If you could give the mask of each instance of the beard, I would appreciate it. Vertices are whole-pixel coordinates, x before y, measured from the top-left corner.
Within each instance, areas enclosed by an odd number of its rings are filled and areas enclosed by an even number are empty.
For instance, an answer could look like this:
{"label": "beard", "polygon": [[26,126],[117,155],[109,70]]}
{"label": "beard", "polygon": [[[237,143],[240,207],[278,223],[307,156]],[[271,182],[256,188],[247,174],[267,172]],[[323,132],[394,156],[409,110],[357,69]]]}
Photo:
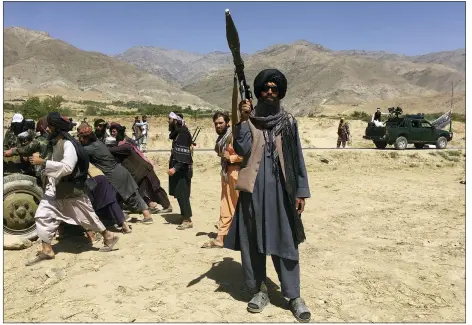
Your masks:
{"label": "beard", "polygon": [[96,137],[98,138],[102,138],[105,134],[105,130],[102,130],[96,129],[95,132]]}
{"label": "beard", "polygon": [[216,133],[220,136],[226,134],[226,133],[228,129],[228,127],[223,128],[225,129],[220,130],[216,129]]}
{"label": "beard", "polygon": [[56,130],[54,131],[49,133],[48,136],[47,140],[54,146],[56,145],[58,141],[58,137],[61,133],[60,131]]}
{"label": "beard", "polygon": [[169,126],[168,130],[171,132],[173,132],[175,130],[176,126],[174,123],[170,123],[172,124],[169,124]]}
{"label": "beard", "polygon": [[255,109],[256,116],[263,117],[265,117],[278,114],[280,111],[280,99],[273,97],[268,98],[264,97],[260,97],[256,106]]}

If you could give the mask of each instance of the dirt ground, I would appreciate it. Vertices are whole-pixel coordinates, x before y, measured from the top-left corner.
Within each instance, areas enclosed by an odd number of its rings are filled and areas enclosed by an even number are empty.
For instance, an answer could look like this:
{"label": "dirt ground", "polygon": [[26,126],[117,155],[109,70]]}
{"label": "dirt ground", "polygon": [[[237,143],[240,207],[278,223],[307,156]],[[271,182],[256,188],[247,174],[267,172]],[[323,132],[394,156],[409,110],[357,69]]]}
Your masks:
{"label": "dirt ground", "polygon": [[[308,240],[300,246],[302,294],[312,312],[312,322],[465,322],[465,185],[459,183],[465,179],[465,150],[350,150],[320,149],[305,152],[312,198],[308,200],[303,219]],[[55,242],[56,259],[28,267],[24,266],[25,261],[33,257],[39,245],[20,251],[4,251],[4,322],[295,322],[293,316],[285,307],[274,268],[268,258],[268,276],[272,303],[260,314],[247,314],[246,305],[250,297],[244,287],[239,253],[223,249],[206,250],[199,247],[215,234],[214,224],[219,215],[220,181],[218,171],[219,162],[212,152],[196,152],[191,200],[194,217],[194,229],[182,231],[176,230],[179,208],[175,199],[171,198],[175,213],[154,217],[154,225],[133,225],[133,234],[121,235],[115,251],[103,254],[97,251],[101,244],[97,243],[92,247],[78,237]],[[302,120],[300,124],[302,140],[308,146],[322,147],[335,145],[336,136],[323,137],[324,130],[332,134],[338,122],[331,120],[317,121],[315,125]],[[151,125],[151,148],[170,148],[164,123],[161,127]],[[165,189],[169,180],[165,174],[168,152],[146,154],[152,159]],[[200,147],[211,148],[215,137],[210,124],[206,123],[200,137]],[[464,134],[458,133],[456,146],[463,147]],[[354,128],[361,135],[365,126],[362,122]]]}

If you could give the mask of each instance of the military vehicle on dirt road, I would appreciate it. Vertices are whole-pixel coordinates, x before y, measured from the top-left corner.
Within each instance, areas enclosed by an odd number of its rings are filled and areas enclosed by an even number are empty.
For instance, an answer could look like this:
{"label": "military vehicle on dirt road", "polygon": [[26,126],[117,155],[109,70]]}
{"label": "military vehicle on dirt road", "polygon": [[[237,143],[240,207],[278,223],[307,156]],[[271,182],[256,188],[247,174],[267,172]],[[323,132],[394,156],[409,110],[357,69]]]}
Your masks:
{"label": "military vehicle on dirt road", "polygon": [[415,148],[420,149],[429,144],[434,145],[439,149],[445,149],[448,143],[453,137],[453,132],[437,128],[424,118],[424,114],[408,115],[401,115],[401,110],[396,112],[390,111],[391,115],[384,125],[380,126],[376,126],[374,122],[369,122],[366,128],[363,138],[368,140],[372,140],[378,149],[383,149],[390,145],[394,145],[395,149],[399,150],[403,150],[407,148],[408,144],[414,144]]}

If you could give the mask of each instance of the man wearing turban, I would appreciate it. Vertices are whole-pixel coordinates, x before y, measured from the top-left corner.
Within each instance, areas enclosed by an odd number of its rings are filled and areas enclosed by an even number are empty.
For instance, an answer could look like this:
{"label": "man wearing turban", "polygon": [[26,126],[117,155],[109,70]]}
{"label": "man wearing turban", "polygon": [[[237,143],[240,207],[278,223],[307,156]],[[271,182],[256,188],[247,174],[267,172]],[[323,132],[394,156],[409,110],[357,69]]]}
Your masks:
{"label": "man wearing turban", "polygon": [[246,285],[253,291],[254,295],[246,308],[251,312],[261,312],[269,302],[266,281],[266,255],[271,255],[273,263],[281,283],[282,294],[289,299],[289,307],[298,321],[306,322],[310,320],[311,314],[300,294],[300,273],[298,245],[305,239],[301,215],[304,209],[305,199],[310,197],[307,174],[301,147],[296,120],[280,104],[280,100],[284,98],[287,90],[287,78],[277,69],[267,69],[258,74],[254,82],[254,91],[258,103],[252,110],[252,103],[245,101],[240,103],[241,121],[235,126],[233,144],[236,154],[244,157],[239,174],[236,188],[240,194],[233,221],[225,241],[225,247],[234,250],[240,250]]}
{"label": "man wearing turban", "polygon": [[106,121],[100,118],[100,119],[95,120],[94,124],[94,128],[95,128],[94,132],[98,140],[104,143],[105,143],[105,139],[110,136],[108,133],[107,129],[108,125]]}
{"label": "man wearing turban", "polygon": [[51,244],[55,234],[62,222],[74,225],[80,225],[86,229],[99,232],[104,236],[104,246],[101,251],[110,252],[119,239],[107,230],[95,213],[91,203],[85,192],[85,186],[89,165],[88,156],[79,143],[67,133],[73,128],[71,122],[57,112],[50,112],[47,117],[48,128],[49,132],[48,139],[53,148],[52,159],[46,160],[35,154],[29,160],[34,165],[45,165],[44,174],[48,177],[44,195],[36,211],[35,218],[38,236],[42,243],[42,250],[38,252],[35,259],[26,264],[31,265],[46,260],[53,259],[55,256]]}
{"label": "man wearing turban", "polygon": [[147,206],[138,190],[138,186],[131,175],[128,170],[115,160],[114,156],[110,152],[105,144],[100,141],[98,141],[90,126],[87,124],[81,124],[78,128],[78,132],[79,140],[85,150],[89,156],[91,163],[103,172],[124,203],[129,206],[132,210],[143,214],[142,224],[152,224],[153,220]]}
{"label": "man wearing turban", "polygon": [[190,205],[191,181],[193,174],[193,161],[191,151],[192,137],[181,115],[171,112],[169,115],[169,137],[172,141],[172,149],[169,161],[169,194],[173,196],[177,199],[182,217],[182,222],[176,229],[183,230],[193,228],[191,203]]}

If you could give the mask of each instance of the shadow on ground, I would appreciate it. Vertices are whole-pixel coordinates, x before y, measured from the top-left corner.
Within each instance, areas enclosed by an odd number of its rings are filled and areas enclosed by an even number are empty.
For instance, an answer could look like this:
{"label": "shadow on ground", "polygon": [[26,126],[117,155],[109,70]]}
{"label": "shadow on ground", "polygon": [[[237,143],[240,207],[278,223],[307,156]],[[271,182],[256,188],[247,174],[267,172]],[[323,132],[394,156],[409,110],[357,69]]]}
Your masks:
{"label": "shadow on ground", "polygon": [[[188,283],[187,288],[197,284],[206,277],[214,281],[219,285],[215,292],[225,292],[227,293],[236,300],[243,302],[249,302],[252,296],[246,288],[244,282],[242,267],[240,263],[233,260],[233,258],[226,257],[221,261],[213,263],[211,268],[205,273]],[[279,286],[273,282],[270,278],[267,278],[266,284],[268,288],[271,303],[275,306],[287,310],[287,302],[279,290]]]}

